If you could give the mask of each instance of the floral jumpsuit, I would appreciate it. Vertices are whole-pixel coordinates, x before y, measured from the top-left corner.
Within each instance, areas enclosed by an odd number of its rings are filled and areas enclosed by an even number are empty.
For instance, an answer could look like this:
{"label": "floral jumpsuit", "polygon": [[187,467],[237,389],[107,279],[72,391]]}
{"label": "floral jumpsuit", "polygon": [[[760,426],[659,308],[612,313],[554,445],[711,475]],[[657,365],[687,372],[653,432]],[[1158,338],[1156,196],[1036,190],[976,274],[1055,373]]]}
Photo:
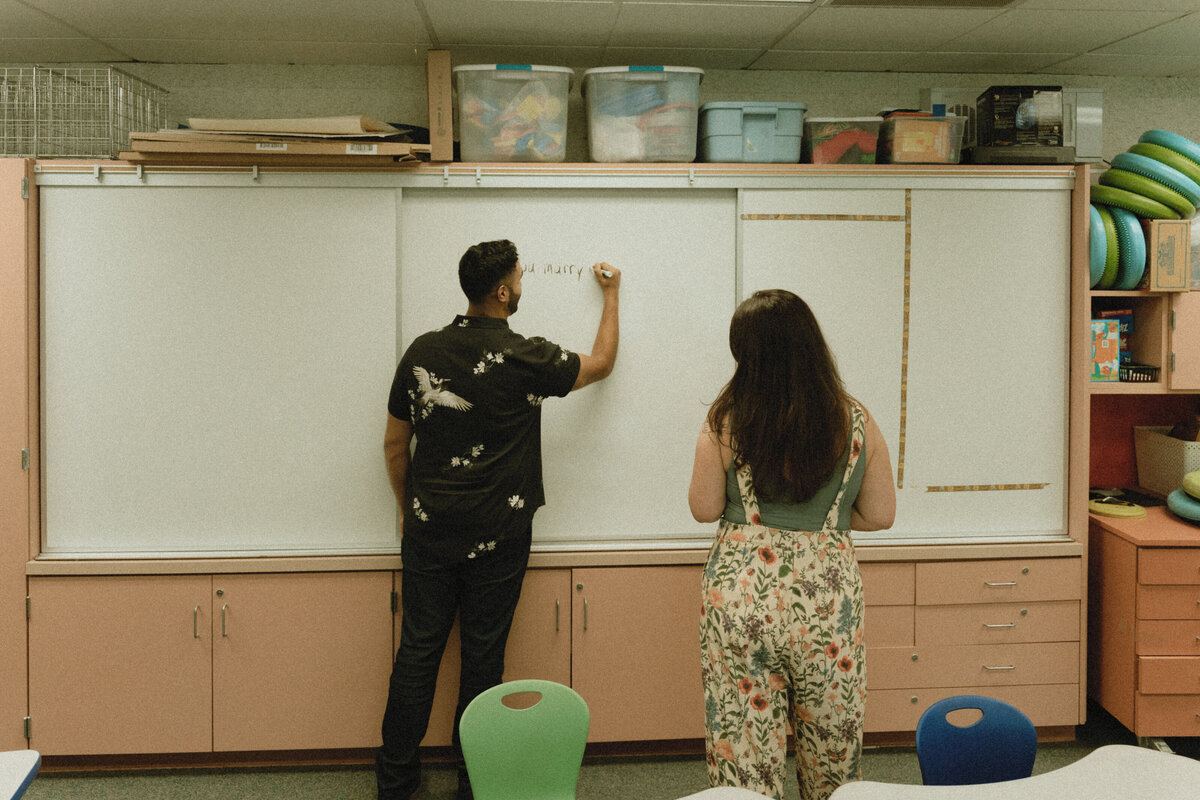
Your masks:
{"label": "floral jumpsuit", "polygon": [[861,578],[849,530],[838,530],[839,509],[863,445],[865,419],[860,408],[853,404],[850,452],[839,490],[820,531],[806,532],[763,527],[748,465],[737,472],[738,483],[748,525],[722,520],[703,575],[701,658],[706,705],[708,770],[711,786],[737,786],[777,798],[784,796],[788,721],[795,733],[796,771],[804,800],[825,800],[840,784],[859,778],[866,690],[863,635],[863,596]]}

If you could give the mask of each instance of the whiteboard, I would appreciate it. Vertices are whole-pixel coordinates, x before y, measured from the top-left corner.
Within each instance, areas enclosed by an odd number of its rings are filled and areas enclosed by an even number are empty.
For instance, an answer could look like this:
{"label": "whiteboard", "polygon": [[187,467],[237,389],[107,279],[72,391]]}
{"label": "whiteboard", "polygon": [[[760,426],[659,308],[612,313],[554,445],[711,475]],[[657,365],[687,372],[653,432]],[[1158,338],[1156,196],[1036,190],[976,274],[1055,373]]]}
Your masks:
{"label": "whiteboard", "polygon": [[383,467],[381,447],[385,401],[395,363],[396,191],[370,189],[182,188],[143,187],[43,187],[40,192],[42,309],[43,554],[51,555],[255,553],[396,550],[396,506]]}
{"label": "whiteboard", "polygon": [[848,390],[873,412],[887,443],[897,486],[896,525],[884,532],[856,533],[856,540],[1012,540],[1065,537],[1068,329],[1069,193],[1065,191],[915,190],[911,191],[769,190],[743,193],[743,293],[765,288],[790,288],[809,302],[829,342]]}
{"label": "whiteboard", "polygon": [[535,547],[567,543],[580,548],[659,545],[711,539],[714,526],[693,521],[686,502],[695,442],[708,406],[732,373],[733,361],[728,348],[728,323],[735,306],[736,194],[730,191],[434,189],[405,191],[400,214],[400,347],[405,347],[419,334],[446,325],[467,306],[457,280],[457,261],[468,247],[480,241],[506,238],[516,243],[525,272],[520,310],[508,321],[513,330],[527,336],[542,336],[576,352],[591,353],[603,300],[589,267],[604,260],[622,269],[619,355],[611,377],[562,398],[548,398],[543,408],[543,460],[547,503],[534,518]]}

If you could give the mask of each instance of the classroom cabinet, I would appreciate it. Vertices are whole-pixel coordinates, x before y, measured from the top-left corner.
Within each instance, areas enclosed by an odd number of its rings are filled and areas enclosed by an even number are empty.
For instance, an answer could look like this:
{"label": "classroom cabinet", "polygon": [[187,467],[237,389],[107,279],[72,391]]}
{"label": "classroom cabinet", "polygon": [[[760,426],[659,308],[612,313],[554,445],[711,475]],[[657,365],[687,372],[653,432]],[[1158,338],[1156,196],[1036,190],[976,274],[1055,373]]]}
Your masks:
{"label": "classroom cabinet", "polygon": [[[542,678],[570,685],[587,701],[591,714],[589,742],[701,738],[704,734],[703,697],[700,681],[699,648],[700,570],[699,565],[677,566],[607,567],[569,569],[532,569],[528,572],[507,647],[504,679]],[[449,745],[457,696],[459,652],[456,625],[443,658],[431,721],[424,746]]]}
{"label": "classroom cabinet", "polygon": [[868,733],[913,731],[922,712],[938,699],[959,694],[987,694],[1019,706],[1038,727],[1072,726],[1080,722],[1082,562],[1080,558],[1038,558],[898,564],[864,564],[868,690],[866,729]]}
{"label": "classroom cabinet", "polygon": [[1128,350],[1132,364],[1154,367],[1149,380],[1093,381],[1090,387],[1092,394],[1156,394],[1164,392],[1200,392],[1200,349],[1194,345],[1200,338],[1200,293],[1188,292],[1151,293],[1143,291],[1091,291],[1092,318],[1102,318],[1111,313],[1128,312],[1132,320],[1130,330],[1122,339]]}
{"label": "classroom cabinet", "polygon": [[391,572],[257,575],[207,575],[30,578],[30,745],[47,755],[121,754],[371,747],[377,744],[389,673],[391,648]]}
{"label": "classroom cabinet", "polygon": [[1200,737],[1200,553],[1193,526],[1175,518],[1162,507],[1149,508],[1146,518],[1133,520],[1093,517],[1090,536],[1092,597],[1089,621],[1089,660],[1092,697],[1138,737]]}

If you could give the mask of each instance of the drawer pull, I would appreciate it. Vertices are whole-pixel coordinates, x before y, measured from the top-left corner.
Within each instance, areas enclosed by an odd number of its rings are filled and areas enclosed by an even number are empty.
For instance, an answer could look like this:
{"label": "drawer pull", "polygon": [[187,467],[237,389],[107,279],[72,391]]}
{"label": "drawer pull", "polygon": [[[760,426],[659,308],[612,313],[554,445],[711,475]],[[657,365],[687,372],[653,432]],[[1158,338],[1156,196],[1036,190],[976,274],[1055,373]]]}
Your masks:
{"label": "drawer pull", "polygon": [[999,624],[989,624],[985,623],[983,627],[991,629],[1000,628],[1015,628],[1015,622],[1009,622],[1011,623]]}
{"label": "drawer pull", "polygon": [[999,587],[1016,586],[1018,582],[1014,581],[1008,581],[1004,582],[985,582],[985,586],[992,587]]}
{"label": "drawer pull", "polygon": [[984,669],[988,671],[1006,671],[1015,670],[1015,665],[1001,666],[990,666],[984,665]]}

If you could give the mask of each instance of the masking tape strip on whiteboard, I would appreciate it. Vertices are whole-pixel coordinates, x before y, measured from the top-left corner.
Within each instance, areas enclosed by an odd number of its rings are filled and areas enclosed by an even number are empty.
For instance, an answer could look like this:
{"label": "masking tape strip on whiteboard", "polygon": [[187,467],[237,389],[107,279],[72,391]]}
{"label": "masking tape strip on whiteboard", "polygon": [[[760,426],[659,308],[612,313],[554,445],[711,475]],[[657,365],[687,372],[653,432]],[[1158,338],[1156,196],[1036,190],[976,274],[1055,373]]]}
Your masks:
{"label": "masking tape strip on whiteboard", "polygon": [[907,222],[906,216],[896,215],[867,215],[845,214],[750,214],[741,214],[741,220],[768,221],[832,221]]}
{"label": "masking tape strip on whiteboard", "polygon": [[983,484],[927,486],[926,492],[952,492],[1005,491],[1040,490],[1048,486],[1048,483],[1019,483],[1017,484]]}
{"label": "masking tape strip on whiteboard", "polygon": [[911,265],[911,189],[905,189],[904,277],[901,373],[900,421],[898,443],[897,478],[897,488],[903,488],[905,460],[907,413],[907,383],[909,348]]}

